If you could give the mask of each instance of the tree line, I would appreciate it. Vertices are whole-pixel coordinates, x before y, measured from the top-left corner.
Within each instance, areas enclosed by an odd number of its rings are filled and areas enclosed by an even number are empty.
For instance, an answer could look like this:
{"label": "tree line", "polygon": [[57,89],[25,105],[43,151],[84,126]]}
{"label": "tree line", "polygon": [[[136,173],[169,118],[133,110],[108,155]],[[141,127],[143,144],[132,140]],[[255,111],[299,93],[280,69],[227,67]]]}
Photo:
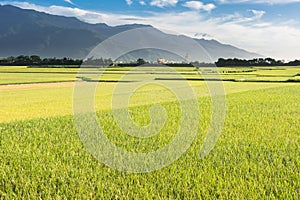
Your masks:
{"label": "tree line", "polygon": [[0,59],[0,65],[13,66],[24,66],[33,65],[31,66],[38,65],[80,65],[82,64],[82,60],[78,59],[74,59],[63,57],[65,58],[39,58],[41,57],[34,55],[30,56],[26,56],[22,55],[21,56],[13,57],[13,56],[5,58]]}
{"label": "tree line", "polygon": [[272,58],[257,58],[248,60],[242,59],[236,59],[238,58],[231,59],[227,59],[221,58],[215,63],[217,67],[225,67],[244,66],[300,66],[300,60],[293,60],[295,61],[286,62],[282,60],[276,60]]}
{"label": "tree line", "polygon": [[[64,65],[68,65],[79,66],[83,64],[85,65],[98,66],[102,66],[113,65],[113,61],[111,59],[95,58],[92,57],[84,60],[80,59],[65,58],[42,58],[36,55],[28,56],[20,55],[22,56],[13,57],[13,56],[5,58],[0,58],[0,65],[5,66],[31,66]],[[217,62],[213,63],[203,63],[195,62],[188,64],[166,64],[168,65],[192,66],[196,64],[196,66],[207,67],[211,66],[215,64],[218,67],[224,67],[245,66],[300,66],[300,60],[296,60],[288,62],[285,62],[281,60],[276,60],[272,58],[257,58],[248,60],[244,59],[236,59],[238,58],[230,59],[219,58]],[[140,58],[134,63],[124,63],[120,65],[124,66],[122,65],[127,66],[135,64],[136,66],[148,63]]]}
{"label": "tree line", "polygon": [[78,66],[78,67],[83,64],[86,65],[94,65],[101,66],[106,65],[110,65],[114,62],[111,59],[95,58],[92,57],[84,60],[80,59],[75,59],[69,58],[63,57],[65,58],[42,58],[36,55],[28,56],[20,55],[22,56],[13,57],[13,56],[5,58],[0,59],[0,65],[5,66],[33,66],[62,65],[67,65]]}

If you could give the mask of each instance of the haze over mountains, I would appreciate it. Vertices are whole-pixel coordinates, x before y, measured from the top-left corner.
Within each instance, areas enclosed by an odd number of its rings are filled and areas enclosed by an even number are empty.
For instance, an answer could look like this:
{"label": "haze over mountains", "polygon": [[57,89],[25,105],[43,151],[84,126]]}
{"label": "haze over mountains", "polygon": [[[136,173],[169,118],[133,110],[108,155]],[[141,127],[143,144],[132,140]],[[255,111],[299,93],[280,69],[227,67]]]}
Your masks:
{"label": "haze over mountains", "polygon": [[[108,38],[121,32],[138,28],[147,28],[151,33],[155,33],[156,38],[172,38],[176,43],[180,43],[183,37],[167,34],[160,31],[149,25],[141,25],[137,24],[116,26],[113,27],[103,23],[97,24],[89,24],[81,21],[76,18],[72,17],[57,16],[31,10],[27,10],[8,5],[0,6],[0,57],[24,55],[38,55],[42,57],[60,57],[85,58],[92,49],[101,42]],[[222,44],[215,40],[195,39],[206,50],[213,60],[220,58],[237,58],[250,59],[256,57],[262,57],[261,55],[243,50],[230,45]],[[159,57],[163,57],[169,60],[175,59],[172,55],[162,51],[147,50],[126,56],[123,59],[132,60],[142,57],[150,61]]]}

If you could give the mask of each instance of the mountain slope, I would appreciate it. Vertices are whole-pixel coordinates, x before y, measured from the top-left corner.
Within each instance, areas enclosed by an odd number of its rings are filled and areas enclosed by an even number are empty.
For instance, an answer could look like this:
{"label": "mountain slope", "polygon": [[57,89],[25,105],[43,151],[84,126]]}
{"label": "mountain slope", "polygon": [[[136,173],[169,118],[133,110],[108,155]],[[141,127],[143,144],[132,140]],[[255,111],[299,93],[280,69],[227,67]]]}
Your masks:
{"label": "mountain slope", "polygon": [[94,46],[108,37],[123,31],[138,27],[144,27],[141,25],[126,25],[114,27],[111,27],[105,24],[95,24],[95,25],[82,22],[75,18],[51,15],[31,10],[26,10],[11,6],[0,6],[0,27],[0,56],[7,56],[24,54],[28,55],[35,54],[46,57],[60,57],[64,56],[78,58],[83,58]]}
{"label": "mountain slope", "polygon": [[235,47],[231,45],[226,45],[219,42],[215,40],[208,40],[200,39],[196,39],[205,49],[211,56],[213,60],[217,60],[219,58],[236,58],[249,59],[259,57],[263,57],[263,56],[256,53],[249,52],[245,50]]}
{"label": "mountain slope", "polygon": [[[89,24],[81,21],[73,17],[69,17],[57,16],[31,10],[22,9],[12,6],[6,5],[0,7],[0,57],[8,56],[29,55],[35,54],[44,57],[62,57],[83,58],[98,44],[107,38],[124,31],[130,30],[136,28],[152,28],[154,32],[162,37],[177,37],[177,36],[165,34],[150,26],[134,24],[111,27],[103,23],[97,24]],[[259,55],[248,52],[229,45],[225,45],[213,40],[206,40],[202,39],[197,41],[204,47],[214,60],[220,57],[228,58],[232,57],[243,58],[249,58],[258,57]],[[159,56],[168,58],[168,56],[162,52],[155,52],[149,59]],[[137,55],[148,57],[151,51],[144,52]],[[180,42],[181,40],[177,38],[177,42]]]}

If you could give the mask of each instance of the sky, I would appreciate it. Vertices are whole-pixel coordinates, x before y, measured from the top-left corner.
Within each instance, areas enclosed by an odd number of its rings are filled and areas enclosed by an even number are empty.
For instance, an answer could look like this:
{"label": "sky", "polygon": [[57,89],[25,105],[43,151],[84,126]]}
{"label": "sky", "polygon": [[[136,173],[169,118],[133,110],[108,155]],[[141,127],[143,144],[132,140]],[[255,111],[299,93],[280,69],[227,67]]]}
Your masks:
{"label": "sky", "polygon": [[32,9],[52,14],[76,17],[83,21],[90,23],[106,23],[112,26],[123,24],[148,24],[168,33],[185,35],[196,38],[214,39],[226,44],[230,44],[246,50],[277,59],[283,59],[287,61],[295,59],[300,59],[300,0],[191,0],[44,0],[4,1],[0,0],[0,4],[8,4],[28,9]]}

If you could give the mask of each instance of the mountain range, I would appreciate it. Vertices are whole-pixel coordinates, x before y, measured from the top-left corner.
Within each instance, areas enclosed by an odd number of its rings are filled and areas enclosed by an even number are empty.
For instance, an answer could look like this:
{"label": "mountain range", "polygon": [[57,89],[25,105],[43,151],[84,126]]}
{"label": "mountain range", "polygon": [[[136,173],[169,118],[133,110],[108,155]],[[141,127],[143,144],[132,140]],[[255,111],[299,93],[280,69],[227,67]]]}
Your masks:
{"label": "mountain range", "polygon": [[[58,57],[85,58],[94,47],[108,38],[120,33],[138,28],[146,28],[156,35],[157,38],[176,38],[176,42],[179,43],[186,37],[180,37],[162,32],[155,28],[149,25],[134,24],[115,26],[110,26],[104,23],[91,24],[81,21],[74,17],[58,16],[32,10],[23,9],[9,5],[0,6],[0,57],[24,55],[38,55],[42,57]],[[195,39],[208,53],[214,61],[220,58],[239,58],[248,59],[262,56],[258,54],[249,52],[231,45],[225,45],[215,40]],[[132,54],[124,57],[124,59],[133,60],[140,57],[150,61],[159,57],[163,57],[169,59],[174,59],[171,54],[158,50],[147,50]]]}

